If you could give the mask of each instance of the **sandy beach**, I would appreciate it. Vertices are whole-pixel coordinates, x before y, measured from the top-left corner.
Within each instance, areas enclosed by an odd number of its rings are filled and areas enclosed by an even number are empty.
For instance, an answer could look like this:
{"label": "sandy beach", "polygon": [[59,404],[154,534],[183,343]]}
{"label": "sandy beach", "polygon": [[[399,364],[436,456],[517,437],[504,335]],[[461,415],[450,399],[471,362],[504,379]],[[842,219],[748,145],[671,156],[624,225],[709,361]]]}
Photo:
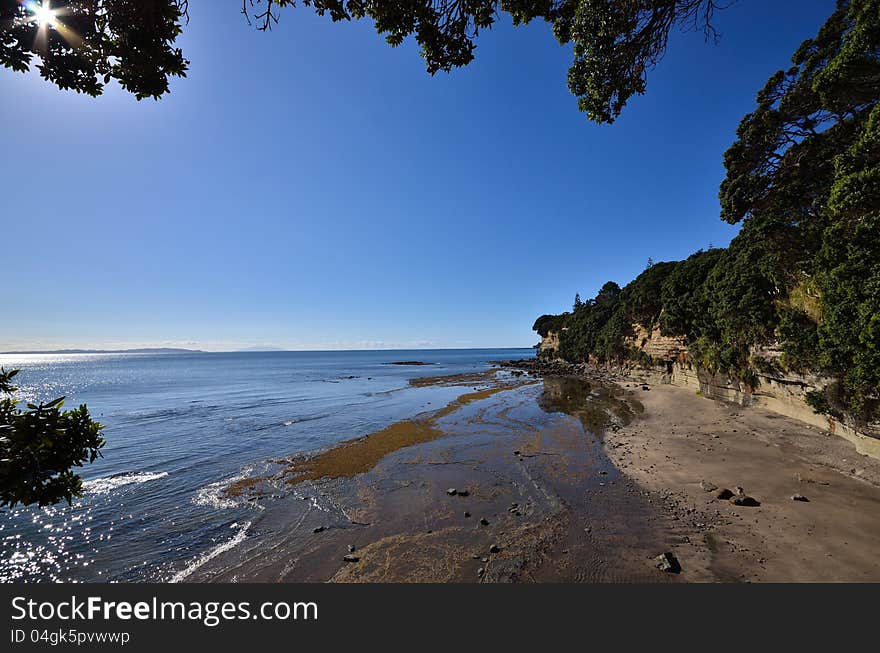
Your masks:
{"label": "sandy beach", "polygon": [[[216,556],[187,579],[191,581],[330,582],[603,582],[880,581],[874,546],[880,536],[880,462],[858,455],[847,441],[770,412],[721,404],[676,387],[648,384],[637,376],[620,376],[615,384],[604,378],[533,376],[505,370],[477,377],[435,379],[436,383],[461,386],[462,395],[449,405],[315,455],[276,460],[275,473],[229,487],[229,491],[265,507],[258,527],[240,544]],[[669,552],[680,565],[679,574],[659,569],[657,557]],[[724,488],[747,500],[742,506],[717,497]]]}

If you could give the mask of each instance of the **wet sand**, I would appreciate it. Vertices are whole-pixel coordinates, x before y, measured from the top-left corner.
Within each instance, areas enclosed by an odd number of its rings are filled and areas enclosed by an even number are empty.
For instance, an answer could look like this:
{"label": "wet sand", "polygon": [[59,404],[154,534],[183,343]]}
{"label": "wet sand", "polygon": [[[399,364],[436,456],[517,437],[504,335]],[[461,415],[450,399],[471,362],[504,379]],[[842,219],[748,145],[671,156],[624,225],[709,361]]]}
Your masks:
{"label": "wet sand", "polygon": [[[230,489],[262,509],[242,543],[218,555],[187,579],[196,581],[331,582],[615,582],[880,580],[873,544],[880,540],[880,465],[857,455],[848,443],[790,420],[755,410],[738,410],[668,386],[653,386],[646,392],[634,378],[615,383],[571,377],[535,378],[494,373],[475,378],[437,378],[436,383],[461,386],[463,395],[443,408],[318,454],[277,461],[276,473]],[[701,480],[723,487],[741,486],[762,503],[759,507],[735,506],[702,489]],[[679,575],[661,572],[652,558],[670,550],[683,565]],[[809,497],[809,503],[790,500],[795,492]]]}

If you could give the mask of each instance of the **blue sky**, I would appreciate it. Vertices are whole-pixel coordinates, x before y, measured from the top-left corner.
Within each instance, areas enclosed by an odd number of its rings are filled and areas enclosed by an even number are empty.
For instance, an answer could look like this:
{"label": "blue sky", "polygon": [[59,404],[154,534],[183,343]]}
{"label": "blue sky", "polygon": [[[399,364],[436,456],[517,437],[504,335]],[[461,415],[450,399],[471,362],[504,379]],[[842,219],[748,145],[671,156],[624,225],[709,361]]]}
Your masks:
{"label": "blue sky", "polygon": [[0,69],[0,121],[5,125],[2,160],[2,307],[0,350],[67,347],[188,346],[219,350],[266,344],[290,349],[529,346],[538,338],[529,330],[536,315],[569,309],[576,291],[591,297],[607,279],[628,283],[648,261],[680,259],[709,243],[725,246],[737,231],[718,219],[717,187],[723,177],[722,156],[741,117],[753,107],[756,92],[833,10],[834,0],[806,0],[796,3],[743,0],[718,16],[719,45],[706,44],[701,33],[675,34],[662,65],[649,76],[648,95],[634,99],[617,124],[599,127],[587,122],[564,84],[571,51],[557,44],[544,23],[515,29],[505,20],[479,38],[476,62],[449,75],[428,76],[413,44],[390,49],[366,22],[335,25],[305,9],[284,10],[280,24],[268,35],[248,28],[234,3],[191,2],[191,21],[179,43],[192,64],[188,78],[174,82],[172,94],[160,101],[137,101],[114,87],[98,100],[57,90],[37,77]]}

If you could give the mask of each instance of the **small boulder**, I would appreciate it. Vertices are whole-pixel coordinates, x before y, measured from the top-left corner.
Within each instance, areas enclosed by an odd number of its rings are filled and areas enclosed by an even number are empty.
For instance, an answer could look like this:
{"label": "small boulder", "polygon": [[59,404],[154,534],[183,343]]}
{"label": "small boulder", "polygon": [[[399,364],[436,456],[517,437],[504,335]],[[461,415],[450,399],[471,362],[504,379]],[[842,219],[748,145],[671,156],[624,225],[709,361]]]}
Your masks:
{"label": "small boulder", "polygon": [[712,483],[705,480],[701,480],[700,485],[701,489],[706,492],[712,492],[718,489],[718,486]]}
{"label": "small boulder", "polygon": [[457,492],[458,496],[465,497],[469,496],[469,491],[467,490],[458,490]]}
{"label": "small boulder", "polygon": [[344,562],[349,563],[355,563],[359,562],[359,557],[355,555],[351,554],[346,554],[343,558]]}
{"label": "small boulder", "polygon": [[467,518],[471,517],[471,513],[466,511],[465,513],[464,511],[464,517]]}
{"label": "small boulder", "polygon": [[496,544],[492,544],[489,549],[489,552],[494,554],[500,552],[500,547]]}
{"label": "small boulder", "polygon": [[480,520],[480,524],[483,526],[487,526],[489,525],[489,521],[485,518],[481,518]]}
{"label": "small boulder", "polygon": [[313,533],[320,533],[327,529],[326,528],[325,526],[320,526],[313,529]]}
{"label": "small boulder", "polygon": [[653,560],[657,567],[659,569],[664,572],[677,574],[682,570],[679,562],[673,553],[667,551],[655,557]]}
{"label": "small boulder", "polygon": [[355,545],[350,545],[352,544],[348,545],[348,549],[349,553],[354,553],[356,549]]}
{"label": "small boulder", "polygon": [[791,500],[793,501],[802,502],[809,502],[810,500],[805,496],[801,494],[795,494],[791,496]]}
{"label": "small boulder", "polygon": [[446,493],[451,496],[455,496],[457,493],[457,489],[453,488],[448,488],[450,489],[447,489]]}
{"label": "small boulder", "polygon": [[716,498],[720,500],[727,500],[733,498],[734,494],[730,489],[724,488],[717,493]]}
{"label": "small boulder", "polygon": [[759,501],[752,497],[747,495],[737,495],[729,499],[731,503],[737,506],[756,507],[761,505]]}

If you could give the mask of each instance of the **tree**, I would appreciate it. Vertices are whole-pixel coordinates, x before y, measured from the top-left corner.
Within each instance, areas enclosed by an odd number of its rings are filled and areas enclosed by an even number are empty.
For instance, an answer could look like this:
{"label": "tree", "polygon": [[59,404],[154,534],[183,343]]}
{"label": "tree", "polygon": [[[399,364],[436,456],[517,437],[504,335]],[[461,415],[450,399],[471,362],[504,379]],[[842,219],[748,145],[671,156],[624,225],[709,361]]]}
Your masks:
{"label": "tree", "polygon": [[70,469],[94,462],[105,442],[102,434],[103,426],[91,419],[87,407],[83,405],[74,410],[62,411],[64,397],[42,404],[27,404],[26,410],[20,410],[11,395],[17,390],[11,383],[18,370],[0,370],[0,394],[8,395],[0,400],[0,506],[12,507],[19,503],[44,505],[53,504],[65,500],[69,503],[82,492],[82,479]]}
{"label": "tree", "polygon": [[0,0],[0,64],[18,72],[28,72],[34,64],[42,77],[62,89],[71,89],[93,96],[101,95],[106,85],[114,79],[139,100],[152,97],[157,99],[168,93],[170,77],[185,76],[188,64],[179,48],[173,46],[181,32],[187,9],[187,0],[5,0]]}
{"label": "tree", "polygon": [[[516,26],[539,19],[551,24],[558,42],[573,45],[574,61],[568,72],[568,86],[589,119],[601,123],[613,123],[632,96],[646,92],[646,75],[664,55],[670,32],[676,27],[702,30],[708,39],[718,37],[711,23],[714,13],[732,1],[693,0],[299,0],[301,4],[334,21],[372,20],[376,30],[393,47],[412,37],[418,44],[428,72],[433,74],[469,64],[474,58],[475,42],[481,31],[492,27],[501,12],[508,13]],[[187,63],[174,43],[187,17],[187,0],[9,0],[0,0],[0,63],[23,73],[35,57],[41,61],[38,67],[43,77],[61,87],[100,96],[105,84],[114,78],[139,99],[167,94],[169,77],[186,75]],[[280,20],[279,8],[295,6],[297,0],[242,0],[241,12],[261,30],[268,31]]]}

